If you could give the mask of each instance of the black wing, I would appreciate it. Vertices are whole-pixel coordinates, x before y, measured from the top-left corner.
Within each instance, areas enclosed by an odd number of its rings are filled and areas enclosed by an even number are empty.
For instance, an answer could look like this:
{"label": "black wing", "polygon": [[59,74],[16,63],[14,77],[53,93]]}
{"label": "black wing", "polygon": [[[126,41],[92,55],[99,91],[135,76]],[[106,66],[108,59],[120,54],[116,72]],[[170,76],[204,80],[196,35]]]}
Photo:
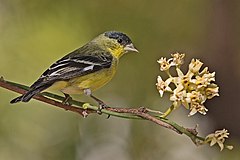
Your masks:
{"label": "black wing", "polygon": [[96,72],[102,69],[110,68],[112,64],[113,57],[110,53],[103,50],[99,48],[96,48],[96,46],[91,46],[90,48],[86,45],[72,52],[56,62],[47,69],[35,83],[31,86],[29,91],[23,95],[12,100],[10,103],[16,103],[20,101],[26,102],[30,100],[34,95],[49,87],[54,83],[58,81],[64,80],[68,80],[73,78],[86,75],[92,73]]}
{"label": "black wing", "polygon": [[95,53],[89,54],[91,55],[86,54],[80,55],[77,54],[73,56],[66,56],[59,60],[57,62],[50,66],[50,68],[45,71],[41,76],[30,88],[37,88],[47,84],[52,84],[57,81],[64,80],[68,80],[77,77],[82,76],[99,71],[99,70],[109,68],[111,67],[113,56],[110,54],[102,51],[102,52],[94,54]]}

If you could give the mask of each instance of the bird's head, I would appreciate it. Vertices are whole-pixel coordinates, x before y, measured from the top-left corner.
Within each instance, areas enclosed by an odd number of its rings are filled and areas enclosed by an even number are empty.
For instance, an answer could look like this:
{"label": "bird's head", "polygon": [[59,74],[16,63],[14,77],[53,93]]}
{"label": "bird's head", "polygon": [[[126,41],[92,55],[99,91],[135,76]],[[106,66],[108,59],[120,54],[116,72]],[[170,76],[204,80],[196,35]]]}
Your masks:
{"label": "bird's head", "polygon": [[128,52],[130,51],[134,52],[138,52],[138,51],[134,46],[130,38],[125,34],[120,32],[114,31],[108,31],[98,36],[94,41],[98,43],[100,45],[104,47],[112,53],[115,57],[120,58],[123,54]]}

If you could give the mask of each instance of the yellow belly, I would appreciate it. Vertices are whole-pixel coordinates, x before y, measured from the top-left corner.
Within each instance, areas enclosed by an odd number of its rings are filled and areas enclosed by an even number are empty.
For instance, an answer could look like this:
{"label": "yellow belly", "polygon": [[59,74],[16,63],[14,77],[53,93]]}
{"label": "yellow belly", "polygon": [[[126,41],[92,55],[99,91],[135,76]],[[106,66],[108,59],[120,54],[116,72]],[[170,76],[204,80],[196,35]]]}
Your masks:
{"label": "yellow belly", "polygon": [[83,76],[72,79],[68,81],[59,81],[54,83],[50,88],[55,90],[59,90],[64,93],[69,94],[82,94],[84,90],[85,89],[89,89],[92,91],[93,91],[103,86],[110,81],[113,77],[115,73],[115,67],[117,66],[114,66],[114,70],[112,67],[108,69],[106,69],[93,73]]}

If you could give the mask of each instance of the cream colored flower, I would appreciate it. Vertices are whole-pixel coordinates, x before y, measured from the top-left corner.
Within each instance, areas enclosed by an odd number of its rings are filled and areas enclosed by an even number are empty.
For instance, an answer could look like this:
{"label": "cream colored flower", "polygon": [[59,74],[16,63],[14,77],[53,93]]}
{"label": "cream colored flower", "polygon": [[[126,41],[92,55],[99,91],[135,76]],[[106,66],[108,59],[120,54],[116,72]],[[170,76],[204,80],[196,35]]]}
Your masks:
{"label": "cream colored flower", "polygon": [[[189,116],[192,116],[198,112],[204,115],[207,113],[208,109],[204,105],[205,101],[219,95],[219,87],[213,83],[215,80],[215,72],[211,73],[208,71],[208,67],[205,67],[201,72],[200,70],[203,64],[200,60],[196,59],[192,59],[189,65],[188,71],[185,75],[179,66],[183,64],[185,55],[186,54],[174,53],[170,59],[162,58],[157,61],[160,65],[160,70],[165,71],[169,77],[166,81],[163,81],[161,77],[158,77],[157,88],[159,92],[161,97],[162,97],[165,91],[168,91],[172,93],[170,96],[170,101],[172,101],[172,105],[176,108],[182,105],[187,109],[190,110]],[[177,76],[172,76],[169,69],[169,68],[174,66],[176,70]]]}
{"label": "cream colored flower", "polygon": [[211,82],[215,81],[215,72],[211,73],[207,73],[203,74],[203,78],[204,77],[206,81]]}
{"label": "cream colored flower", "polygon": [[176,68],[177,73],[178,77],[175,77],[173,81],[174,82],[176,86],[181,85],[186,89],[190,84],[192,82],[192,78],[193,74],[189,72],[185,75],[184,74],[179,68]]}
{"label": "cream colored flower", "polygon": [[160,69],[161,71],[165,71],[169,70],[170,66],[171,68],[170,61],[173,59],[168,59],[168,60],[165,58],[162,57],[157,61],[160,65]]}
{"label": "cream colored flower", "polygon": [[[205,142],[210,143],[210,146],[212,146],[216,144],[218,144],[220,148],[221,152],[224,148],[224,143],[226,138],[228,138],[229,134],[227,130],[225,129],[221,130],[218,130],[214,132],[216,133],[209,134],[207,137],[206,135]],[[226,148],[231,149],[234,147],[232,146],[226,146]]]}
{"label": "cream colored flower", "polygon": [[196,73],[198,73],[200,69],[203,64],[200,60],[196,59],[192,59],[191,63],[189,65],[189,71],[195,74]]}
{"label": "cream colored flower", "polygon": [[203,94],[202,94],[198,91],[193,91],[188,93],[187,92],[186,101],[189,103],[201,103],[201,104],[205,102],[206,99]]}
{"label": "cream colored flower", "polygon": [[197,113],[198,112],[204,115],[206,115],[206,112],[209,110],[206,108],[205,107],[203,104],[197,103],[191,103],[190,106],[190,112],[188,116],[191,116]]}
{"label": "cream colored flower", "polygon": [[195,84],[196,84],[198,88],[206,87],[211,84],[211,82],[215,81],[215,72],[211,73],[206,73],[201,76],[196,76]]}
{"label": "cream colored flower", "polygon": [[209,67],[205,67],[200,73],[199,71],[199,76],[203,76],[201,75],[205,74],[209,73],[208,68]]}
{"label": "cream colored flower", "polygon": [[205,81],[204,77],[196,76],[196,79],[194,81],[197,87],[197,88],[208,87],[206,86],[210,84],[206,79]]}
{"label": "cream colored flower", "polygon": [[207,99],[211,99],[216,96],[219,96],[219,87],[215,86],[217,87],[212,87],[206,88],[205,92]]}
{"label": "cream colored flower", "polygon": [[172,81],[172,78],[169,78],[165,81],[164,82],[160,76],[158,76],[156,85],[161,97],[163,96],[163,94],[165,91],[172,92],[172,90],[169,86],[169,85]]}
{"label": "cream colored flower", "polygon": [[179,66],[183,64],[184,62],[184,60],[185,54],[181,54],[177,52],[178,53],[174,53],[170,55],[174,58],[173,59],[171,64],[174,66]]}
{"label": "cream colored flower", "polygon": [[183,90],[183,86],[179,85],[173,92],[174,93],[170,95],[170,101],[173,101],[173,104],[175,108],[179,107],[181,104],[185,102],[186,92],[187,91]]}

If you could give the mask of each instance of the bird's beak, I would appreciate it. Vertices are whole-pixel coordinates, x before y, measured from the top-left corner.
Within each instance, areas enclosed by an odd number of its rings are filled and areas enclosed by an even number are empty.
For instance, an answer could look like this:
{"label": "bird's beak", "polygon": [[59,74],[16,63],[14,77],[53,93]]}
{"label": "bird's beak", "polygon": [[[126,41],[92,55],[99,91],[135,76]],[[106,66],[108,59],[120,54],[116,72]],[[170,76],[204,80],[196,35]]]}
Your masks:
{"label": "bird's beak", "polygon": [[128,51],[139,52],[134,46],[131,42],[130,44],[126,45],[124,48],[125,51]]}

